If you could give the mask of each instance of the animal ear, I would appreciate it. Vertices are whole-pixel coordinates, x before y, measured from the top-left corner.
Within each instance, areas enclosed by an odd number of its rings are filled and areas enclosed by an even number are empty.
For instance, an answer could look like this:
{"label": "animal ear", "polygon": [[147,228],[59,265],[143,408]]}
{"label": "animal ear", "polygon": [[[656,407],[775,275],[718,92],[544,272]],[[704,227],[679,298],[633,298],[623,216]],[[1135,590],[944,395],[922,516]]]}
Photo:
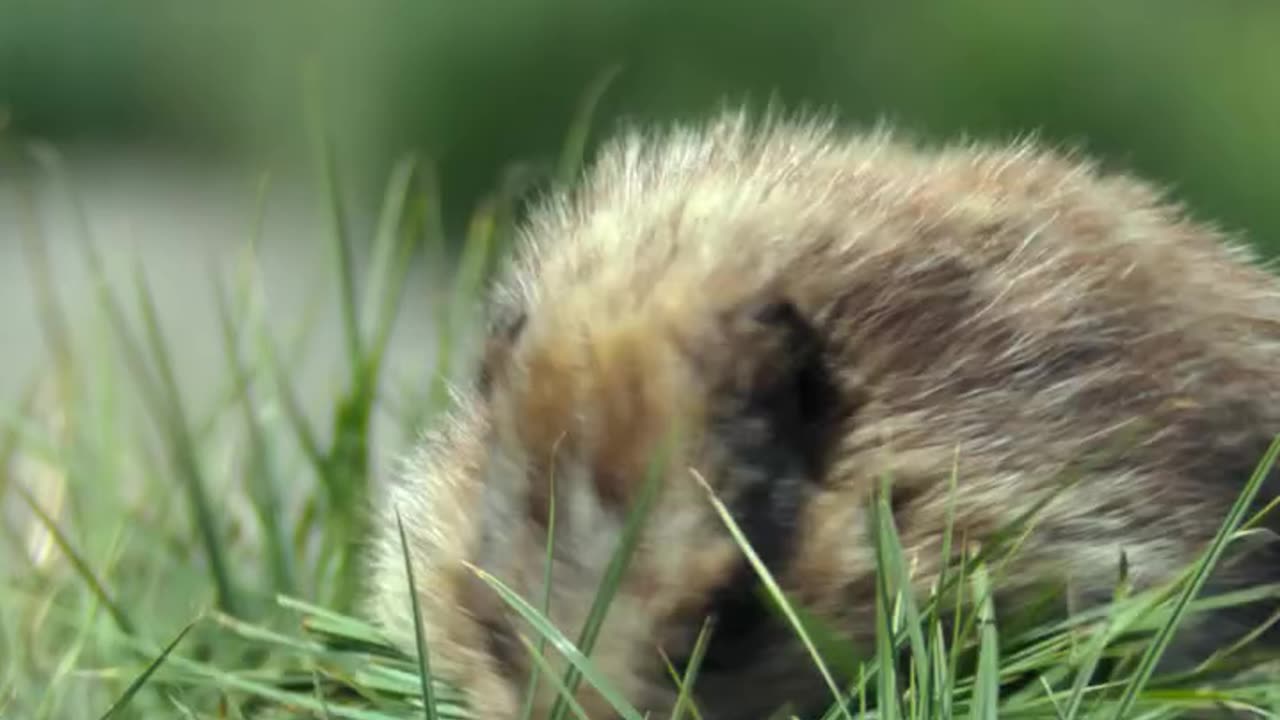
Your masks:
{"label": "animal ear", "polygon": [[752,426],[766,431],[768,445],[788,453],[802,463],[807,476],[818,477],[827,443],[843,402],[829,362],[821,332],[784,296],[771,295],[739,304],[720,315],[717,358],[710,367],[715,421],[726,428]]}

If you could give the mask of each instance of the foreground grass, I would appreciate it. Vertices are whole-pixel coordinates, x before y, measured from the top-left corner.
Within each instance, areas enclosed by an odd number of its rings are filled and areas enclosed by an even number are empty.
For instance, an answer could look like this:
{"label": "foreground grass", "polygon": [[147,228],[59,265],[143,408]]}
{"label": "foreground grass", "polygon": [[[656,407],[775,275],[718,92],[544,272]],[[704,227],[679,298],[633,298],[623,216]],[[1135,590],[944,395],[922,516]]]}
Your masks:
{"label": "foreground grass", "polygon": [[[422,381],[387,379],[384,360],[412,257],[447,258],[434,180],[427,167],[408,159],[393,170],[364,271],[353,260],[337,173],[323,137],[316,135],[318,177],[332,215],[331,251],[347,371],[324,432],[303,414],[290,373],[300,342],[269,334],[255,261],[256,231],[235,271],[217,274],[208,290],[217,298],[225,357],[219,405],[205,410],[188,407],[142,271],[132,287],[111,286],[87,223],[81,255],[97,283],[99,301],[88,340],[78,340],[52,289],[58,284],[33,223],[26,247],[51,361],[21,405],[7,412],[0,430],[0,494],[21,521],[4,524],[0,602],[0,718],[470,718],[460,693],[430,677],[430,647],[406,655],[354,614],[364,513],[370,490],[370,432],[375,412],[393,412],[407,432],[440,407],[452,364],[467,342],[468,308],[511,233],[511,196],[502,192],[478,212],[455,264],[450,298],[438,308],[438,380],[410,393],[393,391]],[[1113,605],[1057,626],[998,617],[990,593],[1023,528],[978,551],[947,535],[961,558],[927,599],[904,593],[909,573],[884,492],[877,502],[872,542],[879,562],[876,646],[853,649],[787,600],[715,497],[707,496],[758,572],[769,601],[804,644],[833,694],[828,718],[1173,717],[1188,710],[1228,706],[1255,717],[1280,714],[1280,674],[1264,672],[1229,681],[1210,675],[1237,659],[1232,651],[1181,677],[1156,677],[1153,672],[1172,630],[1209,604],[1196,598],[1209,568],[1249,522],[1243,511],[1264,474],[1257,473],[1204,559],[1168,588],[1133,594],[1121,572]],[[495,578],[479,573],[539,634],[524,640],[536,659],[557,651],[570,662],[567,675],[534,678],[561,688],[595,685],[623,718],[641,718],[592,666],[589,654],[657,486],[652,477],[632,517],[587,625],[568,637],[545,620],[539,599],[518,597]],[[685,697],[675,715],[699,717],[690,687],[697,687],[698,651],[682,675],[672,672]],[[585,125],[578,124],[555,173],[570,178],[581,156]],[[63,182],[56,160],[44,154],[36,172],[48,182]],[[134,400],[151,422],[142,429],[123,421]],[[1240,602],[1279,591],[1262,587],[1217,602]],[[557,720],[579,713],[567,698],[552,713]],[[1259,468],[1275,462],[1276,446]]]}

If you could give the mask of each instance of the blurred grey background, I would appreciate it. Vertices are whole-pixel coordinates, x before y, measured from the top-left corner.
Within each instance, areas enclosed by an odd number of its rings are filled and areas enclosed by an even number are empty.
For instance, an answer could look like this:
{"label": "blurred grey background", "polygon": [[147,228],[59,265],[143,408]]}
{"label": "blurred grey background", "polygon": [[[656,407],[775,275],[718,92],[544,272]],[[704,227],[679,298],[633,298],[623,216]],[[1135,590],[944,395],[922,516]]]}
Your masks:
{"label": "blurred grey background", "polygon": [[[294,368],[319,408],[329,406],[340,359],[323,201],[309,154],[307,100],[312,99],[334,138],[352,238],[366,241],[393,161],[410,151],[431,159],[439,170],[448,228],[455,233],[511,167],[552,167],[584,92],[611,65],[622,69],[601,100],[590,138],[594,144],[617,122],[694,118],[728,101],[828,109],[850,126],[888,120],[926,138],[1003,137],[1030,132],[1084,148],[1115,167],[1133,170],[1165,185],[1202,217],[1247,235],[1269,254],[1280,245],[1280,3],[1262,0],[1018,3],[978,0],[962,3],[717,0],[542,0],[538,2],[80,2],[5,0],[0,5],[0,399],[7,411],[45,359],[21,238],[37,237],[48,252],[57,290],[73,313],[94,307],[74,237],[79,230],[73,202],[29,158],[55,151],[62,157],[114,277],[128,284],[135,261],[143,267],[158,298],[165,330],[177,349],[179,373],[196,396],[206,392],[199,373],[224,364],[211,305],[210,267],[233,257],[251,233],[263,173],[271,173],[262,251],[271,319],[286,334],[308,311],[319,314],[318,328]],[[431,371],[430,274],[424,267],[407,293],[392,363],[405,378]]]}

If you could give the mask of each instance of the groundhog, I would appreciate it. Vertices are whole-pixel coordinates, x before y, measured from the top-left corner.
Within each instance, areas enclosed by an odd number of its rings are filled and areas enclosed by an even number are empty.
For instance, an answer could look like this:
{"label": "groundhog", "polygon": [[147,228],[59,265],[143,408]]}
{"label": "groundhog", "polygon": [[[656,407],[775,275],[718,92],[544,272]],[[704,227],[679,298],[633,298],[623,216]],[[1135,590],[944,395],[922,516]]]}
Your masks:
{"label": "groundhog", "polygon": [[[396,641],[413,651],[414,625],[397,521],[404,524],[433,672],[464,691],[478,718],[516,718],[534,665],[521,639],[539,637],[472,569],[482,569],[540,607],[552,496],[556,507],[550,617],[567,638],[577,639],[631,509],[655,466],[661,471],[658,493],[591,655],[595,667],[640,711],[667,712],[677,696],[664,655],[679,666],[709,616],[716,622],[693,696],[705,718],[762,718],[782,704],[820,711],[832,698],[791,628],[763,604],[755,573],[708,498],[708,486],[725,505],[789,599],[863,647],[873,647],[876,561],[869,528],[872,498],[886,475],[892,482],[892,515],[921,594],[937,576],[950,503],[956,536],[978,541],[1025,514],[1063,479],[1000,578],[1001,608],[1044,580],[1065,580],[1073,597],[1110,599],[1121,552],[1138,589],[1166,581],[1200,557],[1280,426],[1280,284],[1243,244],[1194,220],[1152,186],[1033,140],[924,146],[883,128],[855,135],[825,121],[727,112],[704,124],[622,134],[603,148],[577,188],[552,196],[529,213],[515,256],[492,290],[488,326],[470,383],[456,390],[456,405],[386,495],[372,559],[371,611]],[[1214,588],[1280,580],[1275,550],[1256,549],[1218,574]],[[586,681],[576,697],[592,719],[616,716]],[[544,717],[556,694],[544,679],[534,702],[534,717]],[[561,673],[565,662],[551,649],[546,660]]]}

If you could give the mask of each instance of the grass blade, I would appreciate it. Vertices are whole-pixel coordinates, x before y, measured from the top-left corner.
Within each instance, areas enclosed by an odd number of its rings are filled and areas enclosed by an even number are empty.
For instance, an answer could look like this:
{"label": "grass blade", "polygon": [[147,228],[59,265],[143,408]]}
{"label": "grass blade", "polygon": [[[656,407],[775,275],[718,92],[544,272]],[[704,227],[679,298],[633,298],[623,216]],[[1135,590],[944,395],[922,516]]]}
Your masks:
{"label": "grass blade", "polygon": [[325,130],[320,105],[319,88],[315,83],[313,74],[310,97],[312,142],[319,179],[329,215],[330,243],[339,282],[339,303],[350,366],[353,374],[357,372],[364,355],[359,324],[354,275],[354,264],[346,228],[346,220],[336,168],[336,161],[332,143]]}
{"label": "grass blade", "polygon": [[[890,562],[880,528],[881,523],[877,519],[872,525],[875,536],[872,540],[876,555],[876,595],[875,612],[877,691],[878,708],[877,717],[886,720],[896,720],[900,712],[897,684],[897,659],[895,649],[896,632],[893,617],[895,593],[892,586]],[[877,506],[882,500],[876,499]]]}
{"label": "grass blade", "polygon": [[972,569],[972,587],[980,638],[980,644],[977,675],[975,679],[974,700],[970,716],[975,720],[995,720],[998,716],[999,688],[999,650],[993,599],[989,580],[985,564],[979,563]]}
{"label": "grass blade", "polygon": [[[566,673],[566,680],[559,684],[560,695],[554,707],[563,707],[565,712],[572,703],[578,681],[585,676],[592,685],[624,720],[641,720],[640,715],[630,706],[622,695],[607,678],[595,671],[585,651],[576,646],[547,619],[500,580],[470,563],[464,563],[478,578],[495,590],[504,601],[551,643],[577,672]],[[534,662],[540,662],[543,658],[537,657]],[[573,679],[573,686],[568,682]]]}
{"label": "grass blade", "polygon": [[555,676],[554,669],[550,667],[541,651],[534,648],[527,638],[522,634],[517,637],[533,659],[535,671],[545,674],[560,697],[564,699],[571,712],[580,720],[590,720],[585,711],[571,693],[563,684],[561,680]]}
{"label": "grass blade", "polygon": [[[670,440],[680,436],[674,432],[669,437],[668,444],[663,445],[655,454],[638,498],[624,525],[618,544],[605,573],[579,637],[577,648],[585,655],[589,655],[593,648],[612,600],[626,570],[662,484],[671,449]],[[563,684],[571,695],[576,692],[582,668],[573,663],[566,674]],[[563,694],[549,713],[550,720],[563,720],[565,709]],[[602,678],[596,678],[592,683],[599,689],[597,682]]]}
{"label": "grass blade", "polygon": [[422,618],[417,596],[417,587],[413,573],[410,553],[401,518],[397,510],[397,525],[403,554],[413,616],[419,675],[424,705],[424,720],[436,720],[437,716],[436,702],[431,681],[429,655],[423,632]]}
{"label": "grass blade", "polygon": [[[712,628],[712,624],[709,618],[704,623],[695,641],[683,678],[678,678],[678,695],[670,720],[682,720],[686,706],[692,707],[691,691],[696,681],[701,664],[708,646]],[[695,708],[693,712],[697,715]]]}
{"label": "grass blade", "polygon": [[910,575],[901,541],[894,524],[892,510],[889,504],[889,480],[887,476],[876,505],[877,546],[883,547],[888,563],[884,569],[889,572],[893,583],[893,596],[902,609],[907,637],[913,660],[912,670],[917,683],[912,697],[917,698],[917,704],[930,696],[930,665],[928,651],[923,632],[923,623],[910,582]]}
{"label": "grass blade", "polygon": [[133,680],[124,692],[102,716],[100,720],[108,720],[127,706],[146,683],[154,672],[162,665],[176,647],[194,626],[195,620],[184,627],[138,677]]}
{"label": "grass blade", "polygon": [[[555,472],[554,459],[557,453],[553,449],[551,470],[548,474],[548,502],[547,545],[543,581],[543,594],[541,612],[546,617],[550,617],[550,609],[555,551],[556,508]],[[534,702],[543,664],[539,663],[531,670],[529,681],[526,688],[526,700],[520,716],[521,720],[531,720]],[[540,634],[536,650],[538,658],[542,658],[546,647],[547,638]]]}
{"label": "grass blade", "polygon": [[277,398],[299,445],[320,481],[325,484],[327,492],[335,492],[330,486],[333,482],[325,453],[299,401],[291,379],[285,370],[274,341],[269,337],[263,335],[262,342],[266,361],[271,371]]}
{"label": "grass blade", "polygon": [[408,256],[416,243],[416,233],[405,231],[403,227],[409,194],[417,169],[416,159],[411,157],[400,161],[394,170],[387,190],[375,233],[364,306],[365,313],[364,326],[373,328],[373,337],[366,363],[376,367],[386,344],[403,281],[408,271]]}
{"label": "grass blade", "polygon": [[1231,537],[1239,527],[1263,483],[1270,474],[1280,453],[1280,435],[1272,441],[1262,460],[1245,486],[1200,562],[1196,566],[1186,587],[1176,600],[1170,617],[1147,649],[1123,694],[1113,716],[1117,720],[1126,716],[1132,708],[1138,696],[1150,678],[1160,657],[1171,641],[1176,629],[1192,600],[1204,586],[1212,569],[1221,557]]}
{"label": "grass blade", "polygon": [[1128,594],[1129,584],[1127,559],[1122,551],[1121,558],[1121,575],[1114,595],[1112,607],[1116,610],[1105,627],[1099,629],[1089,646],[1084,660],[1077,673],[1065,711],[1065,717],[1069,720],[1073,720],[1079,712],[1086,688],[1095,671],[1113,633],[1120,631],[1123,626],[1119,610],[1122,606],[1122,602]]}
{"label": "grass blade", "polygon": [[225,290],[216,273],[213,278],[216,307],[228,364],[232,373],[241,407],[249,446],[246,486],[267,542],[268,561],[272,570],[273,585],[278,592],[289,593],[295,588],[293,563],[286,532],[281,524],[283,506],[278,493],[277,479],[269,465],[266,434],[254,410],[252,389],[248,371],[242,359],[239,339],[231,317]]}
{"label": "grass blade", "polygon": [[171,451],[178,475],[184,480],[184,487],[210,567],[217,593],[220,608],[232,615],[238,614],[242,607],[233,584],[216,527],[212,505],[182,404],[180,391],[159,323],[151,294],[139,267],[136,276],[136,287],[145,330],[167,400],[167,417],[157,419],[163,422],[170,437]]}
{"label": "grass blade", "polygon": [[747,540],[741,529],[705,479],[695,471],[691,471],[699,483],[707,493],[713,507],[735,540],[746,555],[749,562],[798,635],[814,662],[836,701],[841,707],[844,720],[853,720],[844,704],[842,694],[825,662],[817,650],[813,640],[775,580]]}
{"label": "grass blade", "polygon": [[557,181],[563,186],[571,185],[582,166],[586,147],[595,114],[604,95],[622,70],[622,66],[616,64],[607,67],[597,75],[587,89],[576,111],[561,152],[557,169]]}
{"label": "grass blade", "polygon": [[127,635],[135,635],[135,626],[127,614],[117,602],[89,566],[86,560],[65,535],[52,517],[46,513],[26,487],[19,482],[14,482],[13,487],[31,510],[39,519],[64,554],[93,593],[106,609],[119,629]]}

